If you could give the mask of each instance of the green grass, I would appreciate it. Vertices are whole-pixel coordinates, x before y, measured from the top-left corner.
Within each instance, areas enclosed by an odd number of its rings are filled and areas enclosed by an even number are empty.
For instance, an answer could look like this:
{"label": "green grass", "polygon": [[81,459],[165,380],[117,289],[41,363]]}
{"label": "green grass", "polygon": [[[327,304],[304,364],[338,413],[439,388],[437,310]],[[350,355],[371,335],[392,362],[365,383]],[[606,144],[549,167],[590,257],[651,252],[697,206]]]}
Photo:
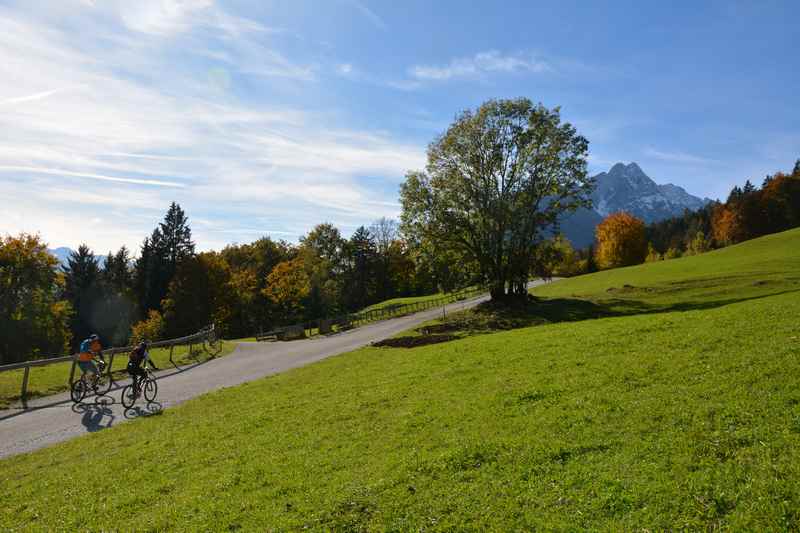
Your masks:
{"label": "green grass", "polygon": [[[573,278],[534,291],[541,299],[539,325],[411,349],[367,348],[262,380],[202,396],[161,414],[0,462],[0,491],[4,496],[0,525],[5,530],[163,530],[294,530],[306,527],[317,530],[659,530],[674,529],[797,530],[800,518],[800,229],[705,255]],[[93,490],[100,475],[103,490]]]}
{"label": "green grass", "polygon": [[411,297],[402,297],[386,300],[372,305],[362,310],[361,312],[366,312],[384,308],[426,302],[444,297],[446,295],[442,293],[435,293],[437,294]]}
{"label": "green grass", "polygon": [[[68,383],[72,362],[64,362],[40,367],[34,367],[30,369],[28,386],[28,399],[59,393],[68,389]],[[21,386],[24,372],[22,369],[0,373],[0,409],[8,408],[18,403],[20,399]],[[173,355],[173,360],[178,364],[192,363],[196,358],[203,358],[209,356],[195,344],[193,355],[189,353],[189,346],[176,346]],[[168,348],[157,348],[150,351],[152,359],[159,368],[166,368],[170,366]],[[114,364],[112,371],[124,374],[128,354],[116,354]],[[223,348],[219,356],[227,355],[235,349],[236,342],[230,341],[223,341]],[[106,362],[110,361],[110,356],[106,356]],[[77,368],[75,374],[80,375]]]}

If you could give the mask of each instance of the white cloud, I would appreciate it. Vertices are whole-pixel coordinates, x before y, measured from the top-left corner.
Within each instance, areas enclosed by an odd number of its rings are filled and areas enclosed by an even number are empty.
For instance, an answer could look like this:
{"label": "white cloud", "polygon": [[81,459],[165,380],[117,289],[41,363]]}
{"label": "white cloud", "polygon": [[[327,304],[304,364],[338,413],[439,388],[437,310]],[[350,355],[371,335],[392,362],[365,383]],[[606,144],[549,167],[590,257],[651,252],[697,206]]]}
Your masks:
{"label": "white cloud", "polygon": [[442,66],[432,65],[419,65],[409,68],[409,74],[413,79],[423,81],[445,81],[457,78],[478,78],[491,73],[501,73],[524,72],[538,73],[550,71],[552,67],[545,61],[532,56],[518,55],[504,55],[495,50],[478,53],[471,57],[453,59],[447,64]]}
{"label": "white cloud", "polygon": [[181,188],[186,186],[177,182],[173,182],[157,180],[119,177],[103,175],[81,172],[77,172],[60,169],[6,165],[0,165],[0,172],[9,172],[39,174],[46,174],[60,176],[70,176],[110,182],[134,184],[163,187],[176,187]]}
{"label": "white cloud", "polygon": [[644,151],[644,154],[649,157],[668,162],[683,164],[699,164],[703,165],[710,164],[719,163],[719,161],[714,159],[690,154],[685,152],[677,151],[664,151],[655,149],[651,147],[647,147]]}
{"label": "white cloud", "polygon": [[359,0],[350,0],[350,3],[376,26],[379,30],[384,30],[388,29],[388,27],[384,20],[362,2]]}
{"label": "white cloud", "polygon": [[63,87],[65,88],[60,88],[36,93],[19,97],[9,98],[0,102],[0,105],[4,105],[22,103],[43,99],[62,92],[72,89],[72,87]]}
{"label": "white cloud", "polygon": [[339,75],[346,76],[350,74],[354,71],[352,64],[347,63],[343,63],[336,66],[336,71]]}
{"label": "white cloud", "polygon": [[296,80],[313,77],[313,69],[284,60],[278,52],[263,54],[267,44],[251,35],[267,33],[256,24],[224,14],[216,5],[200,4],[165,12],[167,20],[158,22],[147,13],[134,12],[109,35],[106,24],[119,5],[98,3],[95,7],[82,5],[85,30],[78,35],[61,25],[61,17],[43,19],[38,13],[0,9],[0,77],[10,82],[0,85],[0,131],[13,132],[0,138],[0,195],[6,200],[0,214],[0,227],[9,232],[38,231],[53,245],[75,246],[84,241],[102,252],[124,244],[135,249],[174,200],[182,204],[192,221],[196,217],[213,221],[213,225],[197,224],[194,229],[199,248],[222,247],[237,235],[248,239],[260,230],[297,237],[321,220],[332,220],[346,230],[384,215],[395,216],[398,210],[370,186],[377,181],[383,190],[387,178],[398,182],[407,170],[424,165],[424,148],[375,131],[356,131],[331,125],[331,113],[264,105],[263,100],[242,102],[218,86],[199,83],[203,72],[165,58],[168,54],[187,53],[188,43],[209,42],[194,35],[217,23],[225,38],[209,51],[223,54],[230,69],[279,76],[283,73]]}

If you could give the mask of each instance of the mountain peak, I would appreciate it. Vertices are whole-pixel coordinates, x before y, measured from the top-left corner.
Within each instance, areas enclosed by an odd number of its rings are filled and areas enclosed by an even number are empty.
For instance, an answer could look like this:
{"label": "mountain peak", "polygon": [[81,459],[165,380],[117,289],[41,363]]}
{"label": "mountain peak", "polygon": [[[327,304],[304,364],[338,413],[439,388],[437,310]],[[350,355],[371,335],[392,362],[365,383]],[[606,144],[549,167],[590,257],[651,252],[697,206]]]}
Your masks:
{"label": "mountain peak", "polygon": [[597,187],[593,196],[595,210],[599,215],[604,216],[623,210],[631,212],[647,222],[651,222],[682,214],[684,209],[698,209],[704,205],[704,201],[689,194],[681,188],[672,184],[658,185],[644,172],[636,162],[626,164],[618,162],[608,172],[596,175]]}

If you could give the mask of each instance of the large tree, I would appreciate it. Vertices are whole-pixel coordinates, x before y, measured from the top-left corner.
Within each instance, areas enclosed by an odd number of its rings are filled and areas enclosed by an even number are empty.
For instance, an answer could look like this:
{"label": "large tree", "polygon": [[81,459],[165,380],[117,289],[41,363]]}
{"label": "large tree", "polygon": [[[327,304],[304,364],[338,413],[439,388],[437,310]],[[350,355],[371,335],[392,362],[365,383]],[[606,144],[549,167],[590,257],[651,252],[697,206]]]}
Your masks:
{"label": "large tree", "polygon": [[230,286],[231,276],[230,268],[222,255],[215,252],[205,252],[181,261],[170,284],[167,296],[163,302],[164,333],[169,337],[178,337],[193,333],[213,323],[221,333],[227,334],[235,295]]}
{"label": "large tree", "polygon": [[62,276],[56,271],[57,261],[47,250],[46,246],[38,236],[23,234],[16,237],[0,236],[0,364],[12,363],[38,357],[60,355],[66,353],[70,340],[69,321],[71,310],[67,302],[57,300],[56,296],[62,283]]}
{"label": "large tree", "polygon": [[183,260],[193,257],[195,247],[186,214],[177,203],[172,202],[162,222],[142,244],[140,255],[135,265],[135,279],[134,283],[141,313],[144,317],[150,309],[161,310],[161,302],[166,297],[170,283],[178,267]]}
{"label": "large tree", "polygon": [[587,175],[588,140],[578,134],[571,124],[561,122],[559,108],[548,109],[525,98],[511,100],[490,100],[476,110],[463,112],[443,135],[430,144],[426,172],[410,172],[401,188],[402,226],[404,234],[417,244],[429,243],[440,253],[454,252],[463,266],[474,265],[482,281],[489,284],[493,300],[511,293],[524,294],[537,246],[558,223],[560,216],[583,206],[589,206],[593,182]]}

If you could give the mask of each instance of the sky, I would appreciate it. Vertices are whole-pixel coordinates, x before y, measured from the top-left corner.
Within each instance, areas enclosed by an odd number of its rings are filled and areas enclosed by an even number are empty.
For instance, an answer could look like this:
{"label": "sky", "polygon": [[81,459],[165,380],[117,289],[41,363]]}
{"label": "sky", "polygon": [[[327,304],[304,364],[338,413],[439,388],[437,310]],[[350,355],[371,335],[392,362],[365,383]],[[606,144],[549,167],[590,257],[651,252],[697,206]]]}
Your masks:
{"label": "sky", "polygon": [[398,189],[407,171],[424,168],[427,145],[462,112],[492,98],[525,97],[555,108],[590,141],[589,169],[593,175],[621,162],[636,161],[657,183],[673,183],[700,197],[725,198],[733,185],[791,168],[800,154],[800,43],[800,21],[796,2],[516,2],[321,0],[24,0],[0,1],[0,206],[0,233],[38,232],[51,247],[87,244],[101,254],[124,244],[135,251],[175,200],[186,210],[199,251],[269,236],[294,242],[319,222],[333,222],[346,234],[381,217],[399,217]]}

